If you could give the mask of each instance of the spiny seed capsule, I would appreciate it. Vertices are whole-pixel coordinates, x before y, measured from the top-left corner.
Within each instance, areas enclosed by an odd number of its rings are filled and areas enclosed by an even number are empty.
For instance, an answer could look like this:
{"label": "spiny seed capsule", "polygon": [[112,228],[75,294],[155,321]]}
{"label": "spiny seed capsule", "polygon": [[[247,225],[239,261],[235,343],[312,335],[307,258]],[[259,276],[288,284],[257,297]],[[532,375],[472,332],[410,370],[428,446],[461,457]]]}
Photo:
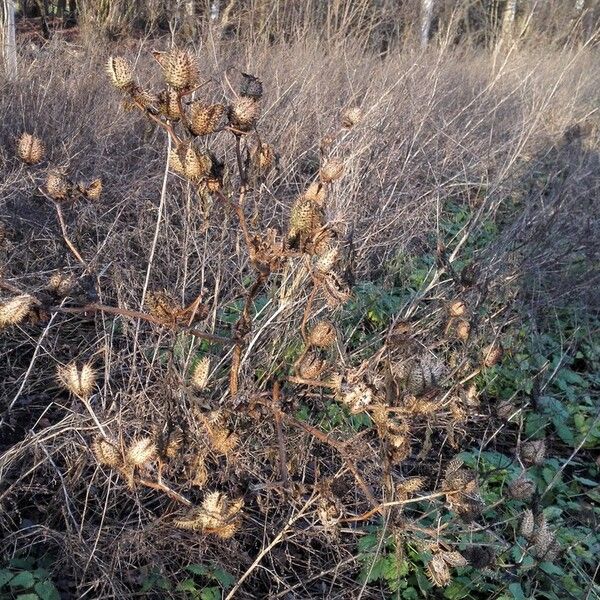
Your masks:
{"label": "spiny seed capsule", "polygon": [[500,362],[503,356],[504,352],[502,347],[499,343],[495,343],[487,346],[482,352],[483,356],[483,362],[484,366],[488,368],[493,366]]}
{"label": "spiny seed capsule", "polygon": [[336,330],[334,325],[329,321],[324,320],[317,323],[310,332],[309,337],[309,343],[313,346],[323,348],[329,347],[334,343],[336,336]]}
{"label": "spiny seed capsule", "polygon": [[23,133],[19,138],[17,145],[17,154],[20,159],[27,164],[32,165],[38,164],[43,160],[45,153],[45,149],[43,144],[39,138],[27,133]]}
{"label": "spiny seed capsule", "polygon": [[203,136],[213,133],[218,127],[225,109],[223,105],[219,104],[207,105],[201,102],[197,101],[191,105],[191,114],[189,127],[192,134],[198,136]]}
{"label": "spiny seed capsule", "polygon": [[0,329],[10,326],[18,324],[26,318],[35,302],[32,296],[26,294],[12,298],[9,300],[0,304]]}
{"label": "spiny seed capsule", "polygon": [[341,160],[337,159],[331,159],[321,168],[320,175],[322,181],[326,183],[332,182],[338,179],[343,175],[344,169],[344,164]]}
{"label": "spiny seed capsule", "polygon": [[194,387],[199,390],[203,390],[207,386],[210,369],[210,357],[206,356],[200,359],[194,368],[192,375],[191,382]]}
{"label": "spiny seed capsule", "polygon": [[229,107],[228,114],[229,122],[233,128],[241,132],[248,132],[253,128],[260,114],[260,105],[255,99],[248,97],[242,97],[237,100]]}
{"label": "spiny seed capsule", "polygon": [[89,185],[84,188],[84,194],[89,200],[96,201],[100,199],[103,187],[101,179],[96,179],[89,184]]}
{"label": "spiny seed capsule", "polygon": [[456,299],[449,304],[448,308],[448,312],[451,317],[460,317],[466,314],[467,310],[466,304],[461,299]]}
{"label": "spiny seed capsule", "polygon": [[172,88],[179,91],[190,89],[199,82],[200,76],[196,57],[189,51],[174,48],[162,57],[159,63],[163,69],[165,80]]}
{"label": "spiny seed capsule", "polygon": [[60,272],[57,272],[52,274],[48,282],[47,289],[53,294],[59,297],[66,297],[71,291],[75,284],[75,280],[72,275]]}
{"label": "spiny seed capsule", "polygon": [[534,529],[534,515],[531,509],[528,508],[524,510],[520,525],[520,534],[527,539],[531,539]]}
{"label": "spiny seed capsule", "polygon": [[46,191],[51,198],[57,201],[66,200],[71,192],[71,187],[68,181],[62,173],[58,171],[50,171],[47,176],[46,181]]}
{"label": "spiny seed capsule", "polygon": [[161,114],[173,121],[177,121],[181,119],[182,114],[177,92],[170,89],[160,91],[158,98],[158,109]]}
{"label": "spiny seed capsule", "polygon": [[531,498],[535,491],[535,484],[523,473],[508,485],[508,489],[510,496],[515,499],[524,500]]}
{"label": "spiny seed capsule", "polygon": [[471,328],[470,322],[464,319],[461,319],[456,326],[456,335],[459,340],[466,342],[468,339],[470,334]]}
{"label": "spiny seed capsule", "polygon": [[343,127],[347,129],[350,129],[356,125],[361,121],[362,117],[362,110],[358,107],[350,107],[345,110],[342,114],[341,122]]}
{"label": "spiny seed capsule", "polygon": [[544,463],[546,452],[546,445],[544,440],[533,440],[522,444],[520,451],[521,457],[525,463],[540,465]]}
{"label": "spiny seed capsule", "polygon": [[275,157],[275,152],[272,145],[266,143],[262,143],[254,148],[251,155],[252,161],[261,172],[266,172],[272,167]]}
{"label": "spiny seed capsule", "polygon": [[96,372],[89,363],[84,363],[80,369],[74,361],[63,367],[58,366],[58,380],[68,391],[81,398],[87,399],[93,391],[96,380]]}
{"label": "spiny seed capsule", "polygon": [[153,439],[149,437],[145,437],[134,440],[127,450],[126,457],[127,462],[131,465],[140,466],[153,459],[157,451],[156,445]]}
{"label": "spiny seed capsule", "polygon": [[134,86],[131,92],[131,99],[144,109],[148,110],[147,109],[158,106],[159,102],[158,98],[152,93],[138,86]]}
{"label": "spiny seed capsule", "polygon": [[92,445],[92,450],[99,463],[109,466],[114,467],[120,466],[122,462],[122,458],[116,442],[107,440],[103,438],[97,438]]}
{"label": "spiny seed capsule", "polygon": [[321,205],[325,202],[327,195],[327,190],[321,181],[316,181],[311,184],[304,193],[304,198],[311,201]]}
{"label": "spiny seed capsule", "polygon": [[339,257],[339,251],[337,247],[332,247],[322,254],[317,260],[315,264],[315,269],[320,272],[325,274],[331,272],[337,261]]}
{"label": "spiny seed capsule", "polygon": [[324,362],[314,353],[307,353],[300,362],[299,369],[299,374],[302,378],[310,380],[315,379],[321,374],[325,366]]}
{"label": "spiny seed capsule", "polygon": [[122,57],[109,57],[107,64],[107,71],[114,86],[121,90],[125,90],[134,84],[132,68],[127,60]]}

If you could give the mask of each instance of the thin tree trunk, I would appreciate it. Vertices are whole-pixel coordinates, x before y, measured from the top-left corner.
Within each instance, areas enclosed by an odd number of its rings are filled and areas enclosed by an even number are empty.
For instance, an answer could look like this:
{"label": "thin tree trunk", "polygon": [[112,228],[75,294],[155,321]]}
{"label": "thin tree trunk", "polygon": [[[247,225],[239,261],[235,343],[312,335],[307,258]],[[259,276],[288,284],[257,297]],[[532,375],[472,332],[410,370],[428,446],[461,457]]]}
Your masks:
{"label": "thin tree trunk", "polygon": [[434,0],[422,0],[421,5],[421,46],[424,50],[428,46],[430,34],[433,15]]}
{"label": "thin tree trunk", "polygon": [[0,24],[2,51],[2,59],[3,65],[7,78],[14,78],[17,74],[16,30],[15,27],[15,6],[13,0],[1,0],[1,5]]}

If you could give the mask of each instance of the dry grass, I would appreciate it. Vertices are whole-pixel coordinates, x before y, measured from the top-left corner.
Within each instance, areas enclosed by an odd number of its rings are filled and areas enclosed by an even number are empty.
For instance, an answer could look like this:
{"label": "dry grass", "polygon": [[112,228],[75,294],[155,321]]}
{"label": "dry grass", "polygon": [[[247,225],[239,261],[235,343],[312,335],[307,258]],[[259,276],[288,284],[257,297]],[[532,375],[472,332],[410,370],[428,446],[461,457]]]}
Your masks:
{"label": "dry grass", "polygon": [[[438,50],[423,54],[394,51],[376,58],[349,42],[330,51],[318,42],[232,45],[207,40],[196,50],[206,86],[199,93],[211,103],[232,101],[240,70],[259,76],[265,87],[259,133],[278,153],[277,165],[246,198],[245,217],[253,231],[285,230],[293,202],[318,173],[320,141],[337,128],[344,107],[361,106],[363,121],[337,138],[331,152],[344,158],[345,175],[332,185],[326,211],[355,280],[398,284],[398,256],[431,253],[439,257],[422,289],[395,314],[394,324],[411,323],[401,340],[380,331],[358,345],[352,336],[357,327],[317,300],[311,317],[332,318],[339,329],[334,346],[323,352],[332,370],[344,372],[349,392],[340,399],[355,407],[367,390],[380,390],[385,369],[409,356],[424,356],[409,376],[398,376],[419,398],[392,403],[391,414],[370,410],[374,425],[359,434],[341,426],[327,433],[296,418],[301,403],[316,413],[331,401],[330,387],[299,384],[293,363],[300,360],[304,307],[312,301],[304,257],[293,257],[266,284],[255,310],[254,326],[241,348],[239,394],[230,395],[231,344],[209,343],[182,330],[106,312],[45,312],[48,306],[79,307],[91,302],[131,311],[146,311],[149,294],[163,290],[181,307],[200,297],[205,310],[196,328],[204,333],[229,338],[255,271],[234,211],[197,192],[189,182],[165,171],[168,144],[165,132],[136,112],[123,112],[103,70],[109,54],[54,42],[32,56],[17,81],[3,83],[0,95],[0,219],[5,225],[2,278],[7,298],[23,292],[40,300],[39,321],[1,331],[2,417],[0,520],[5,554],[33,546],[58,554],[66,597],[131,598],[144,572],[155,569],[177,580],[188,562],[216,561],[241,578],[236,597],[381,597],[381,592],[356,583],[356,522],[382,516],[388,531],[424,544],[447,532],[429,530],[397,509],[417,495],[448,502],[457,513],[476,512],[473,474],[448,468],[448,460],[467,443],[489,436],[490,405],[469,403],[467,380],[514,317],[511,304],[517,295],[533,308],[586,306],[597,310],[597,234],[599,76],[596,50],[510,52],[509,56],[462,50]],[[46,166],[67,167],[75,181],[102,178],[101,202],[81,202],[64,208],[64,231],[49,200],[36,191]],[[476,285],[461,284],[452,272],[466,245],[491,219],[503,225],[499,237],[467,258],[480,266]],[[467,345],[453,340],[445,307],[460,293],[474,313],[483,309]],[[43,139],[48,159],[41,167],[25,167],[14,154],[15,141],[23,131]],[[472,207],[475,217],[449,241],[439,232],[441,213],[449,202]],[[55,379],[56,370],[73,362],[91,364],[98,374],[90,398],[76,372],[70,395]],[[231,135],[219,135],[209,147],[227,163],[226,188],[238,189],[235,146]],[[158,75],[145,43],[125,50],[143,84],[157,85]],[[46,286],[57,270],[76,281],[66,301],[51,295]],[[211,356],[208,384],[194,387],[189,379],[201,356]],[[401,491],[402,479],[415,475],[426,479],[422,490]],[[217,490],[227,497],[209,496],[221,515],[205,517],[207,495]],[[87,273],[64,239],[65,232],[89,269]],[[202,506],[190,521],[180,504]],[[99,429],[113,445],[98,451]],[[431,579],[447,577],[443,558]],[[327,379],[309,368],[305,379]],[[175,439],[179,445],[169,457],[166,446]],[[440,373],[431,356],[447,365]],[[176,527],[182,522],[205,533]]]}

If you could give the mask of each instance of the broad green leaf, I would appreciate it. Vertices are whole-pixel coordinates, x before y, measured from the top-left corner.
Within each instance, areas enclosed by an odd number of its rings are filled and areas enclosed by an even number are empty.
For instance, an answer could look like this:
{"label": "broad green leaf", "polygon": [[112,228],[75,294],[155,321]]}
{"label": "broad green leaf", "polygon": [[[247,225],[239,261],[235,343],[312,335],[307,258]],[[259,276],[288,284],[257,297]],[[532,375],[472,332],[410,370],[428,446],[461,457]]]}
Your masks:
{"label": "broad green leaf", "polygon": [[216,587],[206,587],[201,591],[200,596],[200,600],[221,600],[221,592],[220,588]]}
{"label": "broad green leaf", "polygon": [[24,571],[19,573],[12,578],[9,583],[10,587],[14,587],[29,588],[33,587],[35,580],[31,572],[27,571]]}
{"label": "broad green leaf", "polygon": [[509,585],[508,588],[512,595],[514,599],[515,600],[526,600],[526,597],[520,584],[515,582]]}
{"label": "broad green leaf", "polygon": [[0,588],[7,584],[13,577],[15,573],[10,571],[7,569],[1,569],[0,572]]}
{"label": "broad green leaf", "polygon": [[219,568],[215,568],[211,574],[212,578],[219,582],[224,589],[227,589],[233,586],[237,580],[236,577],[231,574],[223,569]]}
{"label": "broad green leaf", "polygon": [[550,575],[564,575],[565,573],[563,569],[559,566],[553,563],[549,562],[540,562],[540,568],[546,573]]}
{"label": "broad green leaf", "polygon": [[209,567],[205,565],[197,564],[193,564],[187,565],[186,570],[193,574],[200,576],[206,576],[210,571]]}
{"label": "broad green leaf", "polygon": [[34,589],[37,594],[41,600],[60,600],[60,595],[58,591],[52,582],[48,581],[42,581],[35,584]]}
{"label": "broad green leaf", "polygon": [[176,589],[177,591],[194,593],[198,592],[198,584],[194,580],[190,579],[186,579],[177,584]]}

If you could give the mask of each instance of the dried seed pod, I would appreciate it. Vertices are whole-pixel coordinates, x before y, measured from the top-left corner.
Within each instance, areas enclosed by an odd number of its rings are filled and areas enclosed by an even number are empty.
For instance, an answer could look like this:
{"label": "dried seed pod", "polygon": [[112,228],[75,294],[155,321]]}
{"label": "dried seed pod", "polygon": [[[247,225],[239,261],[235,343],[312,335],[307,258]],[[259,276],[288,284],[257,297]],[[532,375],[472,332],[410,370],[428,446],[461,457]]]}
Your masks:
{"label": "dried seed pod", "polygon": [[487,368],[491,367],[499,363],[503,356],[504,352],[502,346],[498,343],[497,343],[486,346],[482,352],[483,360],[483,365]]}
{"label": "dried seed pod", "polygon": [[427,564],[426,571],[427,576],[433,585],[439,587],[446,587],[451,581],[451,575],[448,566],[440,554],[435,554],[430,562]]}
{"label": "dried seed pod", "polygon": [[520,525],[519,533],[525,538],[529,540],[532,536],[534,529],[534,515],[531,509],[528,508],[524,510]]}
{"label": "dried seed pod", "polygon": [[446,366],[442,361],[430,355],[424,355],[413,362],[406,380],[406,387],[413,395],[418,395],[431,387],[437,386],[446,373]]}
{"label": "dried seed pod", "polygon": [[328,183],[332,182],[342,177],[344,170],[344,164],[341,160],[337,159],[331,159],[321,168],[320,173],[320,177],[323,182]]}
{"label": "dried seed pod", "polygon": [[197,390],[201,390],[205,389],[208,382],[209,375],[210,369],[210,357],[206,356],[202,357],[195,366],[192,374],[191,383]]}
{"label": "dried seed pod", "polygon": [[261,81],[257,78],[255,76],[244,73],[241,73],[242,77],[242,81],[240,87],[240,96],[245,97],[251,98],[255,100],[260,100],[263,94],[263,86]]}
{"label": "dried seed pod", "polygon": [[322,226],[323,220],[323,212],[317,204],[300,196],[295,202],[292,207],[291,211],[288,234],[288,240],[291,244],[299,240],[302,241],[310,237]]}
{"label": "dried seed pod", "polygon": [[158,97],[151,92],[142,88],[143,87],[135,86],[130,90],[130,96],[132,101],[136,103],[142,108],[146,110],[153,108],[158,107],[159,103]]}
{"label": "dried seed pod", "polygon": [[468,341],[471,329],[471,325],[470,322],[464,319],[460,319],[456,325],[455,333],[456,331],[456,337],[460,340],[464,342]]}
{"label": "dried seed pod", "polygon": [[94,440],[92,446],[92,450],[99,463],[115,468],[121,466],[122,462],[122,457],[118,448],[118,444],[114,441],[99,437]]}
{"label": "dried seed pod", "polygon": [[339,251],[337,247],[332,247],[320,256],[318,258],[315,263],[315,270],[323,274],[327,274],[331,272],[339,258]]}
{"label": "dried seed pod", "polygon": [[17,144],[17,154],[20,159],[27,164],[32,165],[38,164],[43,160],[45,153],[44,145],[40,139],[28,133],[23,133],[19,138]]}
{"label": "dried seed pod", "polygon": [[535,486],[534,482],[527,478],[525,472],[523,472],[514,480],[509,484],[508,489],[509,495],[513,498],[519,500],[526,500],[532,497],[535,491]]}
{"label": "dried seed pod", "polygon": [[157,434],[155,446],[156,445],[158,454],[163,458],[172,459],[177,457],[181,452],[184,440],[182,431],[177,428],[165,434]]}
{"label": "dried seed pod", "polygon": [[71,274],[67,274],[59,271],[52,274],[50,278],[46,289],[53,294],[59,297],[64,297],[69,294],[75,285],[75,279]]}
{"label": "dried seed pod", "polygon": [[468,563],[464,556],[458,551],[444,551],[439,554],[450,567],[462,567],[467,566]]}
{"label": "dried seed pod", "polygon": [[161,57],[158,61],[162,68],[166,83],[171,86],[174,90],[181,91],[185,91],[189,90],[199,83],[200,77],[197,59],[190,51],[174,48]]}
{"label": "dried seed pod", "polygon": [[261,143],[253,148],[251,155],[251,160],[260,172],[266,172],[273,166],[275,159],[275,152],[272,145],[265,143]]}
{"label": "dried seed pod", "polygon": [[191,114],[189,122],[189,127],[192,134],[198,136],[203,136],[211,134],[217,130],[220,122],[226,108],[221,104],[207,105],[199,101],[195,101],[191,107]]}
{"label": "dried seed pod", "polygon": [[544,463],[546,452],[546,445],[544,440],[532,440],[521,445],[520,454],[523,461],[528,464],[540,465]]}
{"label": "dried seed pod", "polygon": [[153,316],[166,321],[173,319],[180,308],[172,297],[164,290],[162,291],[151,291],[146,294],[144,305],[147,311]]}
{"label": "dried seed pod", "polygon": [[327,190],[325,185],[320,181],[316,181],[311,183],[303,195],[305,199],[318,204],[323,205],[327,197]]}
{"label": "dried seed pod", "polygon": [[505,420],[509,420],[512,415],[516,413],[517,408],[510,400],[506,400],[499,403],[496,408],[496,412],[499,418]]}
{"label": "dried seed pod", "polygon": [[185,176],[185,171],[183,163],[176,149],[171,149],[169,156],[169,166],[170,170],[180,175]]}
{"label": "dried seed pod", "polygon": [[35,299],[31,295],[24,294],[12,298],[0,304],[0,329],[10,326],[19,324],[21,322],[29,315],[35,303]]}
{"label": "dried seed pod", "polygon": [[212,492],[206,496],[200,507],[193,509],[184,517],[174,521],[175,526],[185,529],[196,530],[200,530],[214,534],[223,539],[230,538],[239,528],[241,524],[241,513],[244,503],[242,498],[231,500],[224,494],[220,492]]}
{"label": "dried seed pod", "polygon": [[107,71],[114,86],[121,90],[126,90],[134,85],[133,72],[129,63],[124,57],[109,57],[107,65]]}
{"label": "dried seed pod", "polygon": [[186,177],[193,181],[198,180],[209,175],[212,167],[212,160],[209,154],[199,152],[190,144],[185,148],[185,152],[181,154],[184,171]]}
{"label": "dried seed pod", "polygon": [[56,201],[63,201],[67,199],[71,193],[72,187],[64,175],[64,174],[59,171],[50,171],[47,176],[45,187],[49,196]]}
{"label": "dried seed pod", "polygon": [[133,441],[126,451],[126,462],[131,465],[136,466],[141,466],[152,460],[156,457],[157,449],[156,445],[153,439],[149,437],[142,437]]}
{"label": "dried seed pod", "polygon": [[546,558],[546,555],[550,549],[556,542],[555,534],[551,531],[542,513],[540,513],[537,520],[538,522],[534,528],[534,532],[532,538],[533,545],[536,555],[541,558]]}
{"label": "dried seed pod", "polygon": [[255,126],[260,114],[260,104],[252,98],[248,97],[241,97],[232,104],[228,110],[228,116],[230,124],[234,129],[240,132],[248,132]]}
{"label": "dried seed pod", "polygon": [[84,195],[90,200],[94,201],[98,201],[100,199],[103,187],[101,179],[98,178],[93,181],[87,186],[83,190]]}
{"label": "dried seed pod", "polygon": [[331,346],[334,342],[336,337],[336,330],[334,325],[329,321],[324,320],[317,322],[311,331],[310,331],[308,340],[310,345],[317,347],[324,348]]}
{"label": "dried seed pod", "polygon": [[190,483],[196,487],[203,488],[208,480],[208,470],[206,464],[206,457],[203,452],[197,451],[194,455],[190,465],[189,474],[190,472]]}
{"label": "dried seed pod", "polygon": [[314,352],[307,352],[298,365],[298,373],[303,379],[312,380],[318,378],[325,368],[325,364],[323,360],[319,358]]}
{"label": "dried seed pod", "polygon": [[235,433],[223,427],[218,426],[210,429],[209,434],[210,442],[213,449],[217,454],[228,455],[232,453],[236,449],[239,444],[239,436]]}
{"label": "dried seed pod", "polygon": [[346,405],[347,405],[351,413],[356,414],[363,412],[369,408],[373,401],[374,397],[373,390],[363,382],[359,382],[342,395],[341,401]]}
{"label": "dried seed pod", "polygon": [[350,129],[359,123],[362,119],[362,110],[358,107],[351,107],[347,109],[342,113],[341,120],[342,128]]}
{"label": "dried seed pod", "polygon": [[448,314],[452,317],[456,318],[457,317],[461,317],[467,314],[467,307],[464,301],[460,299],[454,299],[448,306]]}
{"label": "dried seed pod", "polygon": [[158,96],[158,108],[159,112],[171,121],[179,121],[182,117],[180,101],[177,92],[171,89],[161,90]]}
{"label": "dried seed pod", "polygon": [[425,484],[425,479],[422,477],[413,477],[402,480],[398,483],[396,487],[398,494],[405,497],[415,493],[422,490]]}
{"label": "dried seed pod", "polygon": [[63,367],[59,366],[57,370],[58,381],[69,391],[80,398],[87,399],[93,391],[96,380],[96,373],[90,363],[84,363],[79,369],[75,362],[72,362]]}

